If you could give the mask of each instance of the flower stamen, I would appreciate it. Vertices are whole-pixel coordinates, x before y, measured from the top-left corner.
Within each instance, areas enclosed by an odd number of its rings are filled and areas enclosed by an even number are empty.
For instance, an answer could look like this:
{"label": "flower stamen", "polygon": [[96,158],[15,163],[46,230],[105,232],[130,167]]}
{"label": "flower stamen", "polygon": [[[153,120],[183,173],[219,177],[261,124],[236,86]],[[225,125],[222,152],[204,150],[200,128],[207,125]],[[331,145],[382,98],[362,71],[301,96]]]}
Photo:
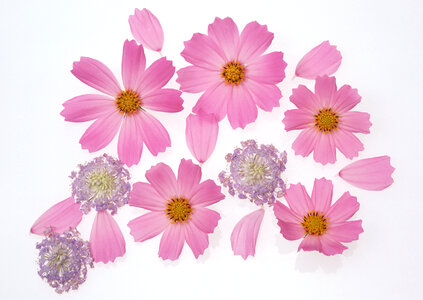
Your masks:
{"label": "flower stamen", "polygon": [[333,112],[331,108],[321,108],[318,113],[314,115],[315,119],[315,125],[321,133],[322,132],[326,132],[328,133],[338,128],[339,120],[339,116],[334,112]]}
{"label": "flower stamen", "polygon": [[309,212],[305,215],[303,217],[303,221],[301,224],[304,228],[306,235],[317,235],[319,236],[325,233],[327,230],[328,221],[323,213],[317,212],[313,210],[313,211]]}
{"label": "flower stamen", "polygon": [[130,89],[126,89],[126,90],[120,92],[116,98],[115,99],[115,104],[119,112],[126,115],[130,115],[137,112],[141,107],[141,99],[138,93]]}
{"label": "flower stamen", "polygon": [[243,81],[245,80],[245,67],[239,61],[231,60],[226,63],[222,68],[221,72],[221,76],[224,80],[227,85],[238,85]]}
{"label": "flower stamen", "polygon": [[166,205],[166,209],[165,210],[166,214],[171,222],[176,223],[182,223],[187,221],[192,213],[192,208],[190,203],[187,199],[179,197],[175,197],[171,199],[170,199]]}

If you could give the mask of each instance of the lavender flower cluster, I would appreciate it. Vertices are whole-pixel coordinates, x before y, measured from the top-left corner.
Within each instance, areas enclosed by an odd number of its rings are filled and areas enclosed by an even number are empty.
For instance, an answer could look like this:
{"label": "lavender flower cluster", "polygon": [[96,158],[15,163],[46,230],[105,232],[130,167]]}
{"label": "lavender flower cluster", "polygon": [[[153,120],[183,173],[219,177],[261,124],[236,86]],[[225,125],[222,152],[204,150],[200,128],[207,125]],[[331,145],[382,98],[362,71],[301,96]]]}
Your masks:
{"label": "lavender flower cluster", "polygon": [[99,211],[109,210],[111,214],[115,214],[118,208],[128,203],[131,186],[129,182],[130,176],[128,171],[120,161],[106,154],[102,156],[98,157],[83,165],[79,165],[79,171],[72,171],[70,178],[73,180],[72,185],[72,194],[76,202],[81,202],[81,210],[85,215],[92,209]]}
{"label": "lavender flower cluster", "polygon": [[272,205],[276,199],[282,197],[286,188],[285,184],[281,177],[282,172],[284,172],[287,159],[287,155],[285,151],[281,153],[272,145],[259,145],[253,140],[241,141],[241,148],[236,148],[233,153],[227,154],[225,158],[229,164],[229,172],[222,171],[219,175],[219,179],[223,186],[228,188],[229,193],[233,196],[237,194],[240,199],[248,199],[258,205],[262,205],[266,203]]}
{"label": "lavender flower cluster", "polygon": [[89,243],[81,239],[77,230],[73,229],[60,234],[51,232],[39,243],[37,243],[36,248],[39,249],[39,269],[38,274],[49,283],[50,286],[54,288],[57,293],[67,292],[71,289],[76,290],[86,279],[87,271],[89,267],[94,267],[92,258],[90,252]]}

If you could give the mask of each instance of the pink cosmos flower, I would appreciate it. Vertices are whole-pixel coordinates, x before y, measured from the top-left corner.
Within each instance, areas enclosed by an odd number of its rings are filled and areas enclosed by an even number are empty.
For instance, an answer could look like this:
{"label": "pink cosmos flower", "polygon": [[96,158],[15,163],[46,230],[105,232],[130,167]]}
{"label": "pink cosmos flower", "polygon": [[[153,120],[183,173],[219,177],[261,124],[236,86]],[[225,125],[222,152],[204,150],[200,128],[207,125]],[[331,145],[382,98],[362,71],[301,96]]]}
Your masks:
{"label": "pink cosmos flower", "polygon": [[83,95],[70,99],[63,104],[64,109],[61,113],[66,121],[81,122],[95,120],[80,139],[80,143],[83,149],[88,149],[90,153],[102,149],[110,143],[120,129],[118,144],[118,155],[123,164],[130,166],[139,163],[144,143],[154,156],[163,151],[171,145],[169,134],[160,122],[145,110],[152,110],[166,112],[178,112],[183,109],[182,105],[183,101],[180,96],[181,92],[174,89],[163,89],[163,87],[173,76],[175,69],[170,61],[164,58],[158,60],[145,70],[146,61],[143,46],[131,41],[126,40],[123,49],[122,67],[123,89],[109,69],[99,61],[86,57],[81,57],[80,61],[74,63],[72,72],[78,79],[106,95],[92,94]]}
{"label": "pink cosmos flower", "polygon": [[296,105],[297,109],[289,110],[285,112],[285,117],[283,121],[286,131],[297,130],[303,130],[294,142],[292,147],[297,155],[307,156],[314,151],[314,160],[323,164],[332,163],[336,162],[336,149],[340,150],[347,158],[351,159],[364,149],[363,145],[353,133],[370,133],[369,129],[371,125],[369,113],[349,111],[359,103],[361,99],[356,89],[352,89],[349,85],[344,85],[338,91],[335,77],[322,76],[324,77],[317,77],[315,85],[315,93],[311,92],[308,88],[302,85],[293,90],[290,101]]}
{"label": "pink cosmos flower", "polygon": [[341,243],[351,242],[359,238],[359,234],[363,232],[361,220],[348,221],[358,210],[360,206],[356,198],[346,192],[332,205],[333,186],[331,181],[324,178],[315,180],[311,198],[302,184],[291,184],[286,191],[285,198],[289,206],[289,208],[280,202],[276,202],[274,206],[274,212],[278,220],[278,224],[281,229],[282,235],[288,240],[295,240],[303,238],[297,250],[312,251],[314,250],[327,255],[341,254],[347,247]]}
{"label": "pink cosmos flower", "polygon": [[136,41],[148,48],[152,50],[160,52],[163,46],[164,38],[164,34],[162,28],[158,19],[148,10],[144,8],[143,10],[135,9],[134,15],[129,16],[129,22],[131,31]]}
{"label": "pink cosmos flower", "polygon": [[178,179],[167,164],[160,163],[150,169],[145,175],[149,183],[138,182],[134,184],[130,197],[129,204],[152,211],[129,222],[130,232],[136,241],[141,242],[151,238],[163,232],[159,248],[159,258],[175,260],[179,257],[185,242],[190,246],[196,258],[203,253],[209,244],[208,235],[213,232],[220,218],[220,214],[205,207],[225,199],[219,188],[212,180],[207,180],[200,183],[201,177],[201,168],[190,160],[181,159],[178,172]]}
{"label": "pink cosmos flower", "polygon": [[186,47],[181,54],[185,60],[193,65],[179,70],[177,82],[181,85],[180,89],[185,92],[197,93],[204,92],[193,109],[194,114],[214,114],[219,122],[227,115],[232,128],[244,127],[248,124],[255,121],[257,117],[257,106],[266,111],[272,111],[273,107],[278,107],[281,93],[276,84],[282,81],[285,76],[284,70],[287,64],[283,61],[283,52],[273,52],[263,55],[272,42],[274,35],[267,30],[267,26],[252,22],[246,25],[240,35],[237,26],[231,18],[220,19],[216,18],[214,22],[208,26],[208,35],[197,33],[188,41],[184,43]]}

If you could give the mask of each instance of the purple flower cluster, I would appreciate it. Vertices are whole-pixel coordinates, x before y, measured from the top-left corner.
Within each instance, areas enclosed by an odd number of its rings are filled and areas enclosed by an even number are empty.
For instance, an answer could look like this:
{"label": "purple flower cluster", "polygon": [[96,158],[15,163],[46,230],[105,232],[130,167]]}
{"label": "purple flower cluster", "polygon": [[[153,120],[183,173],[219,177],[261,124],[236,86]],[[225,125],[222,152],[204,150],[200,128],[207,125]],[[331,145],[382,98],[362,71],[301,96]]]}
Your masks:
{"label": "purple flower cluster", "polygon": [[129,182],[130,176],[128,171],[120,161],[106,154],[102,156],[98,157],[83,165],[79,165],[79,172],[72,172],[70,178],[73,179],[72,186],[72,194],[76,202],[81,202],[81,210],[85,215],[92,209],[99,211],[109,210],[111,214],[115,214],[118,208],[128,203],[131,186]]}
{"label": "purple flower cluster", "polygon": [[272,205],[277,198],[281,198],[285,191],[285,184],[281,177],[282,172],[284,172],[287,159],[287,155],[285,151],[281,153],[272,145],[258,145],[253,139],[241,142],[241,148],[236,148],[232,154],[227,154],[225,158],[229,164],[229,172],[222,171],[219,175],[219,179],[223,186],[228,188],[229,193],[233,196],[237,194],[240,199],[248,199],[258,205],[262,205],[266,203]]}
{"label": "purple flower cluster", "polygon": [[37,243],[36,248],[39,249],[39,269],[38,274],[49,283],[50,286],[54,288],[57,293],[67,292],[71,289],[76,290],[86,279],[87,271],[89,267],[93,268],[93,260],[90,253],[89,243],[81,239],[77,230],[73,229],[60,234],[52,232],[39,243]]}

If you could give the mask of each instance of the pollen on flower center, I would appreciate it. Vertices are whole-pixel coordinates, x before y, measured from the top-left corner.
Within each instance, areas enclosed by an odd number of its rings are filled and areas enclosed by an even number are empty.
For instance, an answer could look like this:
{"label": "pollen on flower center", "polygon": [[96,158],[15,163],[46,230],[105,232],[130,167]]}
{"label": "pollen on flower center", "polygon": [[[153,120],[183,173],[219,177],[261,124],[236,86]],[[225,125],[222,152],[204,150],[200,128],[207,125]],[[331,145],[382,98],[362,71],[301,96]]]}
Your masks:
{"label": "pollen on flower center", "polygon": [[87,177],[87,184],[90,190],[94,195],[98,196],[107,195],[109,196],[114,190],[116,186],[116,178],[105,169],[97,169],[89,173]]}
{"label": "pollen on flower center", "polygon": [[331,108],[322,108],[324,109],[320,109],[318,113],[314,115],[315,119],[315,126],[317,127],[319,131],[324,132],[330,132],[334,130],[338,127],[339,121],[339,116],[334,112],[333,112]]}
{"label": "pollen on flower center", "polygon": [[170,220],[174,223],[182,223],[187,221],[189,217],[192,213],[192,208],[190,203],[187,199],[178,197],[177,197],[170,199],[166,205],[166,211],[165,209],[166,214]]}
{"label": "pollen on flower center", "polygon": [[327,231],[327,226],[328,222],[323,213],[317,212],[313,210],[313,211],[310,212],[303,216],[303,221],[301,224],[304,228],[306,235],[321,235]]}
{"label": "pollen on flower center", "polygon": [[226,63],[222,68],[221,76],[224,80],[226,84],[231,85],[237,85],[244,81],[245,77],[245,67],[239,61],[231,60]]}
{"label": "pollen on flower center", "polygon": [[141,99],[138,93],[130,89],[126,89],[126,90],[120,92],[116,98],[115,101],[116,106],[118,111],[123,114],[129,115],[135,113],[140,109],[141,105]]}

